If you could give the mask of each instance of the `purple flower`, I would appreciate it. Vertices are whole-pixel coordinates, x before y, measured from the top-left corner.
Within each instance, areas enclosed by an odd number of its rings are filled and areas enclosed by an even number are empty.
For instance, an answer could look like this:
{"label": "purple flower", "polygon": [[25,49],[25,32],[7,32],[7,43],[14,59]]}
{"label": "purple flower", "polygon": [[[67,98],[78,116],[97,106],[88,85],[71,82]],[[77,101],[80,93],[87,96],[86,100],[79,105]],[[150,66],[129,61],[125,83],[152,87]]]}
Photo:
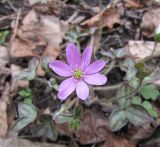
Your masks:
{"label": "purple flower", "polygon": [[105,66],[105,62],[102,60],[98,60],[90,64],[91,60],[92,51],[92,47],[88,46],[84,51],[82,55],[82,57],[78,49],[75,45],[70,43],[70,44],[67,45],[66,52],[67,60],[68,64],[65,63],[59,60],[52,61],[49,65],[50,68],[57,74],[63,77],[67,77],[67,79],[62,82],[59,87],[58,92],[58,98],[62,100],[66,99],[75,89],[78,96],[81,100],[86,100],[89,95],[89,88],[87,84],[94,85],[101,85],[105,84],[107,80],[106,76],[102,75],[103,74],[97,73]]}

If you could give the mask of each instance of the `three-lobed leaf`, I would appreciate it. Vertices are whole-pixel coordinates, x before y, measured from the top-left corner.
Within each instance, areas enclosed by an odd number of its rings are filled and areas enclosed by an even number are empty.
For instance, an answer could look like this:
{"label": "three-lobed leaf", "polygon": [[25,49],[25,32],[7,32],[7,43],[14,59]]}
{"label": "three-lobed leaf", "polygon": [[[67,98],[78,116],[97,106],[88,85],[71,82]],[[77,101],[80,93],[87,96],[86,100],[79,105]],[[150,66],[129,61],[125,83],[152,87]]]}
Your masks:
{"label": "three-lobed leaf", "polygon": [[13,130],[18,131],[25,127],[26,126],[31,123],[36,119],[37,115],[37,111],[34,105],[27,103],[21,103],[18,105],[18,109],[19,117],[21,117],[17,120],[16,121],[14,125],[13,126]]}

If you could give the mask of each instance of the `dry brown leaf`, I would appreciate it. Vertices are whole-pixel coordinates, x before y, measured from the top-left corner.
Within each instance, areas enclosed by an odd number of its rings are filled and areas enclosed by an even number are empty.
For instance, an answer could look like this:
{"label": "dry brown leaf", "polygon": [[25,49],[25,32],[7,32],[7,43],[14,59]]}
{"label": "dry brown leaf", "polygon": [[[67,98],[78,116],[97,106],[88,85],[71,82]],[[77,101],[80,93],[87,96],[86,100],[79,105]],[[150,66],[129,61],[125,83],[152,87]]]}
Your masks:
{"label": "dry brown leaf", "polygon": [[12,75],[11,89],[12,93],[13,91],[17,91],[18,88],[27,88],[29,85],[29,81],[25,80],[19,80],[15,79],[15,76],[23,71],[24,70],[20,67],[16,65],[12,64],[11,65],[11,77]]}
{"label": "dry brown leaf", "polygon": [[106,127],[107,122],[106,122],[105,118],[101,112],[97,112],[97,110],[93,111],[95,112],[91,111],[86,111],[83,115],[82,119],[81,120],[81,124],[80,129],[76,132],[76,136],[81,143],[82,144],[87,144],[98,143],[106,140],[106,136],[107,136],[109,131],[107,129],[107,125]]}
{"label": "dry brown leaf", "polygon": [[4,101],[0,100],[0,137],[5,137],[7,133],[8,128],[7,119],[7,103]]}
{"label": "dry brown leaf", "polygon": [[4,137],[3,138],[7,135],[8,128],[8,124],[7,111],[7,105],[10,104],[10,87],[9,83],[6,82],[3,86],[3,91],[1,92],[0,103],[0,137]]}
{"label": "dry brown leaf", "polygon": [[[155,43],[156,42],[148,41],[136,41],[130,40],[128,43],[128,44],[126,48],[126,50],[131,57],[134,58],[135,61],[137,62],[142,60],[147,57],[151,56],[152,53],[154,49]],[[153,54],[153,57],[157,57],[160,56],[160,43],[158,43]]]}
{"label": "dry brown leaf", "polygon": [[93,144],[101,142],[106,141],[103,146],[104,147],[136,147],[124,138],[114,136],[114,134],[107,129],[107,120],[104,116],[102,112],[99,112],[96,110],[89,111],[89,110],[85,112],[81,120],[81,124],[80,128],[75,134],[76,136],[79,140],[81,144]]}
{"label": "dry brown leaf", "polygon": [[119,23],[120,23],[120,16],[116,8],[115,8],[109,7],[111,8],[107,8],[104,12],[103,10],[100,14],[98,14],[87,20],[81,23],[81,25],[87,25],[91,27],[92,26],[98,26],[101,20],[99,19],[102,19],[102,25],[108,27],[108,28],[112,28],[114,24]]}
{"label": "dry brown leaf", "polygon": [[22,23],[22,24],[18,30],[17,36],[14,41],[13,40],[10,44],[10,53],[11,57],[15,57],[40,56],[48,56],[54,59],[57,57],[60,52],[60,48],[59,44],[60,44],[63,38],[65,31],[66,27],[64,27],[58,18],[54,16],[45,15],[41,15],[36,12],[33,9],[24,19]]}
{"label": "dry brown leaf", "polygon": [[138,146],[140,147],[159,147],[160,145],[160,139],[158,138],[152,138],[154,139],[150,139],[143,143]]}
{"label": "dry brown leaf", "polygon": [[129,138],[130,142],[134,143],[135,144],[136,144],[141,141],[148,138],[153,134],[156,129],[156,127],[154,127],[150,124],[146,124],[146,125],[136,128],[133,126],[130,128],[127,136]]}
{"label": "dry brown leaf", "polygon": [[145,35],[147,37],[153,37],[154,35],[155,28],[158,27],[159,23],[160,25],[160,8],[156,8],[152,9],[148,9],[148,10],[144,15],[142,19],[141,28],[143,35]]}
{"label": "dry brown leaf", "polygon": [[41,143],[37,143],[29,141],[24,139],[19,139],[13,138],[1,139],[0,137],[0,147],[66,147],[65,145],[55,144]]}
{"label": "dry brown leaf", "polygon": [[142,5],[140,0],[124,0],[125,2],[125,6],[129,8],[143,8],[144,7],[143,3]]}
{"label": "dry brown leaf", "polygon": [[0,46],[0,66],[5,66],[9,61],[8,49],[6,47],[2,46]]}
{"label": "dry brown leaf", "polygon": [[104,144],[102,147],[136,147],[134,144],[130,143],[127,139],[119,137],[111,136],[112,137],[108,137],[108,139]]}

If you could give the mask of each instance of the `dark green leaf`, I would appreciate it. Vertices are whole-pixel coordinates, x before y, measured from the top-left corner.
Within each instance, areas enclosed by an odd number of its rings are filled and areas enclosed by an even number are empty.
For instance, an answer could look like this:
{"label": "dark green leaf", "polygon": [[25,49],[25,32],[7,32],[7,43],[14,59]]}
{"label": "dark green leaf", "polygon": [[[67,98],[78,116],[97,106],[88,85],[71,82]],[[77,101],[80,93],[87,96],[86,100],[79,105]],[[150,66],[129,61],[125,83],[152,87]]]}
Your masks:
{"label": "dark green leaf", "polygon": [[[124,96],[129,93],[131,92],[131,87],[129,85],[123,84],[122,84],[118,90],[117,95],[117,97]],[[124,99],[119,99],[117,100],[121,108],[124,108],[129,106],[131,102],[131,99],[129,98],[122,98]]]}
{"label": "dark green leaf", "polygon": [[126,115],[124,110],[119,109],[114,111],[113,111],[109,117],[109,125],[112,131],[117,131],[127,124],[128,120],[127,121]]}
{"label": "dark green leaf", "polygon": [[81,116],[83,112],[83,108],[81,106],[77,106],[79,107],[76,107],[74,113],[74,117],[77,118]]}
{"label": "dark green leaf", "polygon": [[25,103],[20,103],[18,106],[18,113],[20,118],[17,120],[16,121],[13,127],[13,130],[18,131],[20,130],[35,120],[37,116],[37,111],[35,107],[31,104]]}
{"label": "dark green leaf", "polygon": [[41,117],[40,122],[40,123],[37,127],[35,132],[37,136],[42,137],[48,138],[52,140],[52,141],[56,141],[58,136],[58,132],[54,124],[52,119],[51,118],[46,116],[46,118],[45,116]]}
{"label": "dark green leaf", "polygon": [[60,114],[55,117],[55,122],[60,124],[63,123],[72,121],[74,118],[73,116],[63,115],[65,114]]}
{"label": "dark green leaf", "polygon": [[121,70],[126,72],[126,77],[125,75],[124,79],[129,81],[133,78],[134,78],[137,72],[137,69],[135,68],[135,64],[133,60],[130,58],[126,58],[120,65]]}
{"label": "dark green leaf", "polygon": [[133,105],[129,107],[126,109],[126,116],[130,122],[136,126],[140,126],[144,124],[149,123],[154,120],[152,118],[150,115],[142,106],[137,105]]}
{"label": "dark green leaf", "polygon": [[33,80],[35,78],[36,74],[36,69],[38,65],[38,59],[34,58],[29,62],[29,66],[28,69],[23,70],[22,72],[15,76],[15,78],[22,80],[21,79]]}

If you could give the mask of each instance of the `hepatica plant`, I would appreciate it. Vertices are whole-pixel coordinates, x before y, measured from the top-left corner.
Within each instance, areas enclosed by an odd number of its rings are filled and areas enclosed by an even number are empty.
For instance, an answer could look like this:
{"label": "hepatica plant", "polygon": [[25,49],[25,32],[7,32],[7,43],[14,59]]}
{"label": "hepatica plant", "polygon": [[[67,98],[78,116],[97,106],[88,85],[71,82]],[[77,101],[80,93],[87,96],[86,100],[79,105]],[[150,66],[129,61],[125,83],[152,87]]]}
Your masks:
{"label": "hepatica plant", "polygon": [[88,98],[89,96],[89,89],[88,85],[102,85],[106,83],[107,79],[107,77],[99,73],[98,72],[103,69],[103,68],[105,65],[105,61],[101,60],[98,60],[92,63],[91,62],[92,51],[93,51],[91,46],[86,47],[82,54],[82,56],[78,49],[73,43],[72,45],[71,43],[67,45],[66,51],[67,63],[65,63],[59,60],[51,61],[53,62],[49,63],[49,67],[57,74],[60,76],[67,78],[61,83],[58,89],[58,98],[62,100],[66,99],[70,94],[76,90],[77,96],[82,100],[84,100]]}

